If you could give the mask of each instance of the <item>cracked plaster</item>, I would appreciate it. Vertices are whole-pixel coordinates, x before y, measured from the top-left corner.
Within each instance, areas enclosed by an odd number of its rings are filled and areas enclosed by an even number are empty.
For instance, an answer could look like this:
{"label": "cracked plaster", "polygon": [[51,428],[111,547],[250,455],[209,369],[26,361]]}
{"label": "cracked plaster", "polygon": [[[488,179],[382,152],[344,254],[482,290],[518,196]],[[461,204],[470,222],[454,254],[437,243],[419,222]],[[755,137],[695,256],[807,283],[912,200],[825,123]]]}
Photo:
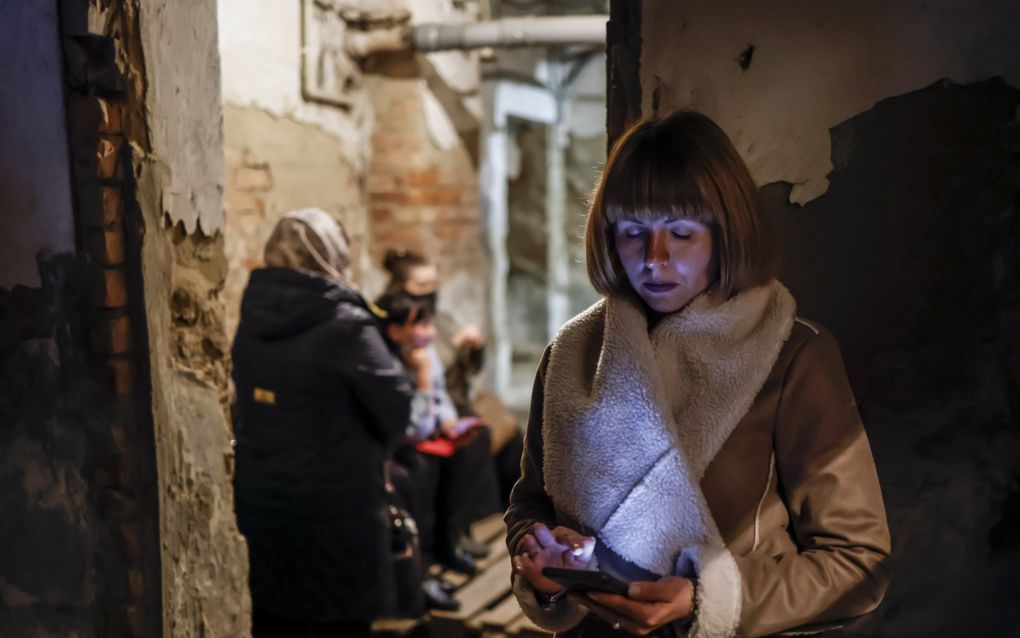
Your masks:
{"label": "cracked plaster", "polygon": [[[1020,86],[1020,61],[1016,55],[1016,25],[1020,23],[1020,4],[1010,0],[989,0],[978,9],[964,0],[930,3],[917,0],[899,3],[870,0],[849,4],[841,2],[796,2],[764,4],[747,1],[726,3],[698,0],[679,6],[667,0],[648,0],[643,6],[641,80],[644,113],[652,113],[656,101],[661,112],[682,107],[704,111],[725,129],[748,164],[758,185],[782,181],[794,184],[789,200],[801,205],[823,194],[828,188],[827,174],[832,170],[829,129],[852,116],[869,109],[881,99],[920,89],[944,77],[963,84],[998,75],[1014,86]],[[745,72],[737,60],[750,43],[756,47],[753,61]]]}

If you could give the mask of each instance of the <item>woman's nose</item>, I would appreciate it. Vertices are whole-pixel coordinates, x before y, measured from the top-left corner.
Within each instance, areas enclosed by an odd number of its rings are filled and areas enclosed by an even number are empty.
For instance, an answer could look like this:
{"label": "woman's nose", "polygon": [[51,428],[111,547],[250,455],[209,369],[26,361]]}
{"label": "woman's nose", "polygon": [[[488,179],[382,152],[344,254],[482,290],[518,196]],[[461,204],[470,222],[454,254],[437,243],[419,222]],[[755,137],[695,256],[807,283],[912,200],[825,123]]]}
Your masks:
{"label": "woman's nose", "polygon": [[665,265],[669,262],[668,231],[661,230],[650,233],[649,241],[646,248],[645,261],[646,267],[660,267]]}

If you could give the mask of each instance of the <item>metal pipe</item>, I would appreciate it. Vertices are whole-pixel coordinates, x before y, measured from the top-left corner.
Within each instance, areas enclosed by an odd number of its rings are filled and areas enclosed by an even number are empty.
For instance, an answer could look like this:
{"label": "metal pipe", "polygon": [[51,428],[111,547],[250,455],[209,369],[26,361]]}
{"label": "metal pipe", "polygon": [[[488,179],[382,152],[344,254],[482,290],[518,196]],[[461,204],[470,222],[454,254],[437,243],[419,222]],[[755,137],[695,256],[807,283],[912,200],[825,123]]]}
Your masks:
{"label": "metal pipe", "polygon": [[424,52],[452,49],[462,50],[489,47],[510,47],[579,44],[605,44],[607,15],[588,15],[584,16],[563,16],[512,18],[474,23],[450,24],[424,24],[413,27],[411,42],[415,51]]}
{"label": "metal pipe", "polygon": [[429,52],[444,50],[464,50],[491,47],[512,47],[579,44],[605,45],[607,15],[588,15],[584,16],[564,16],[513,18],[474,23],[438,24],[424,24],[363,32],[347,31],[345,47],[351,57],[362,58],[375,53],[405,51]]}

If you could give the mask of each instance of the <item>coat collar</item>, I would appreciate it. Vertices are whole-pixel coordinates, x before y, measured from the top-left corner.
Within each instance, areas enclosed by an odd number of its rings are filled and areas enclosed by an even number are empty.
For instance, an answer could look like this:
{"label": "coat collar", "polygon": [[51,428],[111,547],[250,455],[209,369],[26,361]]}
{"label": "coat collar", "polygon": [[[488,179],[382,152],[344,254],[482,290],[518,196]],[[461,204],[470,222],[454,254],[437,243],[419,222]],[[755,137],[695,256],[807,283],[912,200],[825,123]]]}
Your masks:
{"label": "coat collar", "polygon": [[698,544],[723,544],[698,484],[707,467],[746,412],[768,376],[793,325],[796,305],[788,291],[776,281],[721,301],[702,294],[681,311],[665,318],[649,333],[644,312],[635,301],[610,296],[569,322],[553,342],[546,374],[543,431],[546,490],[557,507],[599,534],[599,539],[628,561],[652,572],[669,575],[683,549]]}

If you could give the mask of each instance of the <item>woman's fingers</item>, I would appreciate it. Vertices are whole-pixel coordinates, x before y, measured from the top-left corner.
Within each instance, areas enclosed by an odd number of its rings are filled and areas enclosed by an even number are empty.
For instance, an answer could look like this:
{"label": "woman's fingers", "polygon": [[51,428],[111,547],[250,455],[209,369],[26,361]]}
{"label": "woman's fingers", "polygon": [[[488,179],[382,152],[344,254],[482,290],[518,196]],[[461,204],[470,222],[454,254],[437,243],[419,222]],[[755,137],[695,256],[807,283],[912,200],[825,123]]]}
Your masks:
{"label": "woman's fingers", "polygon": [[677,602],[681,603],[689,600],[692,593],[690,580],[680,577],[665,577],[657,581],[643,581],[631,583],[627,595],[631,599],[649,602],[664,602],[668,603]]}
{"label": "woman's fingers", "polygon": [[576,560],[586,563],[591,560],[595,547],[595,539],[590,536],[586,536],[579,533],[572,529],[561,526],[556,526],[551,532],[554,537],[561,543],[567,545],[570,549]]}
{"label": "woman's fingers", "polygon": [[532,529],[531,534],[543,548],[548,548],[554,545],[558,545],[557,540],[550,530],[544,524],[538,523]]}
{"label": "woman's fingers", "polygon": [[622,629],[634,635],[646,635],[651,630],[645,629],[628,617],[609,607],[603,605],[595,601],[589,593],[588,595],[580,594],[571,597],[578,603],[603,620],[607,623],[616,628]]}
{"label": "woman's fingers", "polygon": [[514,557],[512,562],[514,571],[526,578],[531,585],[536,589],[550,595],[558,592],[562,590],[562,586],[541,574],[542,562],[533,558],[525,553]]}
{"label": "woman's fingers", "polygon": [[588,593],[590,599],[615,613],[628,618],[637,627],[647,632],[668,623],[685,617],[690,613],[692,592],[689,580],[679,577],[667,577],[654,582],[637,582],[631,584],[627,597],[611,594],[595,592]]}

